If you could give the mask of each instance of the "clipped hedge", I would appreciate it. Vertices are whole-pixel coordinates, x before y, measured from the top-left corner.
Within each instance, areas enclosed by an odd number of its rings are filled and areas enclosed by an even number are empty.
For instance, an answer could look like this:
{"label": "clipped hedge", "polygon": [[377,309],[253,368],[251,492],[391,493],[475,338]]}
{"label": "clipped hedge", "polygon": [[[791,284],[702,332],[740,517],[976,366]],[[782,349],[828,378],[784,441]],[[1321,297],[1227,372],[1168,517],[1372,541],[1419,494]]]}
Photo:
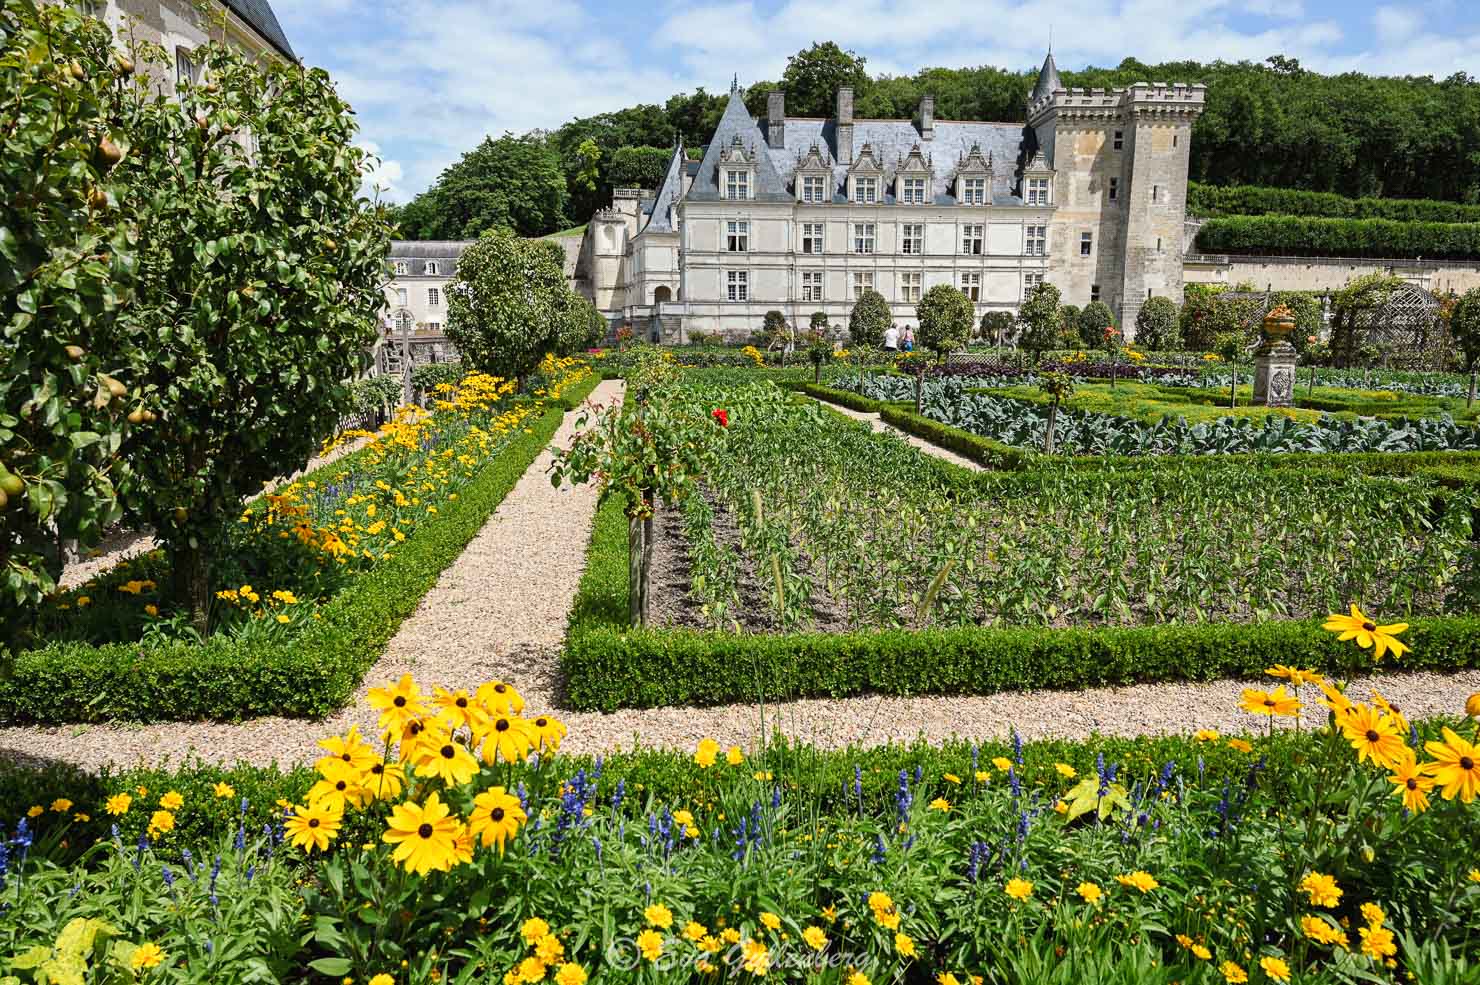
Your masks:
{"label": "clipped hedge", "polygon": [[1427,259],[1480,260],[1480,223],[1404,222],[1373,218],[1355,219],[1276,215],[1214,217],[1203,224],[1197,235],[1197,248],[1206,253],[1264,255],[1350,257],[1423,257]]}
{"label": "clipped hedge", "polygon": [[1219,186],[1189,181],[1187,193],[1187,210],[1189,214],[1204,217],[1217,217],[1235,215],[1267,215],[1312,216],[1335,218],[1376,218],[1407,222],[1466,223],[1480,222],[1480,206],[1430,199],[1351,198],[1339,194],[1260,186]]}
{"label": "clipped hedge", "polygon": [[0,679],[0,721],[58,723],[116,720],[134,721],[237,720],[259,716],[322,717],[344,706],[404,619],[411,614],[445,568],[454,561],[549,442],[563,419],[563,408],[552,406],[461,491],[457,502],[441,508],[436,521],[419,527],[392,558],[357,578],[320,610],[320,616],[301,635],[286,642],[250,645],[214,635],[202,645],[179,642],[153,647],[134,642],[93,646],[82,643],[58,644],[17,654],[11,675]]}
{"label": "clipped hedge", "polygon": [[1012,446],[947,425],[915,413],[911,410],[890,406],[881,411],[881,418],[887,423],[933,444],[956,453],[992,470],[1023,470],[1035,467],[1041,462],[1042,456],[1034,450]]}
{"label": "clipped hedge", "polygon": [[[1197,680],[1256,676],[1275,662],[1353,674],[1371,668],[1371,655],[1321,629],[1319,620],[1247,624],[1198,624],[1119,628],[970,628],[772,635],[674,629],[631,629],[625,625],[627,586],[626,530],[620,502],[613,498],[600,505],[561,663],[572,707],[607,712],[622,708],[761,701],[860,694],[983,694],[1009,690],[1068,689],[1168,680]],[[1404,639],[1415,651],[1402,659],[1403,668],[1449,671],[1480,666],[1480,617],[1443,617],[1413,619]]]}

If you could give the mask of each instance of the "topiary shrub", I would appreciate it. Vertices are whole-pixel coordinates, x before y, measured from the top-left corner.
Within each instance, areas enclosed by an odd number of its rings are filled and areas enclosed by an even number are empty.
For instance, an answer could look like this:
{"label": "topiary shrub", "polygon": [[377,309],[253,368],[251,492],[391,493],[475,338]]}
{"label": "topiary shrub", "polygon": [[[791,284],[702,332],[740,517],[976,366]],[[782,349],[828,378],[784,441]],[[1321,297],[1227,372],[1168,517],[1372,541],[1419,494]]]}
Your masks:
{"label": "topiary shrub", "polygon": [[892,313],[882,294],[870,289],[864,291],[856,303],[850,315],[849,324],[850,339],[854,346],[866,346],[877,348],[882,346],[884,335],[892,320]]}
{"label": "topiary shrub", "polygon": [[1143,304],[1137,315],[1134,342],[1140,349],[1154,351],[1173,351],[1182,349],[1182,340],[1179,323],[1179,313],[1177,305],[1171,299],[1158,296],[1149,299]]}

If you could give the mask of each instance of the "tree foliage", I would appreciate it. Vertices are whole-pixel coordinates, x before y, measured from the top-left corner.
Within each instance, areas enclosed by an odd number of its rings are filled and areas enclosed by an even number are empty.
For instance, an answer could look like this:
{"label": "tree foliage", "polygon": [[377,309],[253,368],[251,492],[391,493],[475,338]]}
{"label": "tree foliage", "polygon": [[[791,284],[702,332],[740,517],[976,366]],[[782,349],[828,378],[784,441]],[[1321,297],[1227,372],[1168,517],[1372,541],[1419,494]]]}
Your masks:
{"label": "tree foliage", "polygon": [[485,234],[463,253],[447,293],[447,336],[457,345],[465,364],[480,371],[520,382],[537,367],[541,359],[559,345],[563,329],[568,332],[578,306],[572,299],[564,275],[559,245],[519,238],[504,230],[494,230]]}
{"label": "tree foliage", "polygon": [[846,51],[832,41],[816,43],[790,57],[782,77],[782,88],[786,89],[787,113],[794,116],[831,117],[834,113],[836,92],[841,86],[852,86],[856,100],[872,82],[865,69],[866,59],[851,51]]}
{"label": "tree foliage", "polygon": [[999,310],[984,313],[980,320],[980,336],[984,340],[999,344],[1010,336],[1013,330],[1016,320],[1011,312]]}
{"label": "tree foliage", "polygon": [[[400,214],[400,236],[412,239],[474,239],[491,229],[509,229],[522,236],[541,236],[565,227],[570,193],[559,155],[541,135],[518,137],[507,134],[497,139],[489,137],[442,173],[432,187],[408,203]],[[589,163],[578,147],[571,180],[580,181]]]}
{"label": "tree foliage", "polygon": [[1077,325],[1080,338],[1086,346],[1094,348],[1104,347],[1106,342],[1106,331],[1115,327],[1114,312],[1102,301],[1092,301],[1081,310],[1077,319]]}
{"label": "tree foliage", "polygon": [[891,324],[892,316],[889,306],[881,294],[874,290],[870,289],[864,291],[855,304],[849,318],[849,330],[851,342],[855,346],[877,347],[882,345],[885,332]]}
{"label": "tree foliage", "polygon": [[941,360],[949,353],[965,346],[970,339],[975,319],[974,307],[970,299],[961,291],[952,285],[938,284],[927,290],[915,309],[920,323],[918,338],[921,346],[935,352]]}
{"label": "tree foliage", "polygon": [[1334,193],[1245,185],[1221,186],[1189,181],[1187,196],[1187,210],[1190,215],[1207,218],[1242,215],[1293,215],[1335,218],[1376,218],[1407,222],[1480,222],[1480,206],[1428,199],[1354,198]]}
{"label": "tree foliage", "polygon": [[1058,342],[1060,319],[1059,306],[1061,295],[1058,288],[1046,282],[1036,285],[1028,292],[1018,314],[1020,329],[1018,344],[1037,358],[1041,353],[1054,347]]}
{"label": "tree foliage", "polygon": [[[0,8],[0,90],[5,93],[7,123],[0,137],[0,539],[0,609],[19,617],[52,589],[61,567],[58,536],[95,543],[104,525],[120,516],[117,493],[128,466],[118,455],[137,398],[123,392],[136,342],[116,313],[130,299],[136,263],[128,225],[115,220],[124,198],[113,167],[114,154],[127,148],[128,137],[110,127],[100,89],[124,74],[101,24],[64,7],[6,4]],[[0,619],[0,647],[20,619]]]}
{"label": "tree foliage", "polygon": [[1156,351],[1175,351],[1183,347],[1180,333],[1178,307],[1171,299],[1156,295],[1143,303],[1137,315],[1134,343],[1141,349]]}
{"label": "tree foliage", "polygon": [[1373,218],[1355,219],[1276,215],[1231,216],[1206,220],[1197,233],[1197,248],[1208,253],[1303,256],[1368,257],[1414,257],[1467,260],[1480,259],[1480,223],[1407,222]]}
{"label": "tree foliage", "polygon": [[665,176],[673,150],[656,147],[621,147],[613,153],[606,180],[613,187],[632,187],[656,190]]}
{"label": "tree foliage", "polygon": [[1473,372],[1480,363],[1480,288],[1472,288],[1461,296],[1455,305],[1449,323],[1449,332],[1464,355],[1466,368]]}

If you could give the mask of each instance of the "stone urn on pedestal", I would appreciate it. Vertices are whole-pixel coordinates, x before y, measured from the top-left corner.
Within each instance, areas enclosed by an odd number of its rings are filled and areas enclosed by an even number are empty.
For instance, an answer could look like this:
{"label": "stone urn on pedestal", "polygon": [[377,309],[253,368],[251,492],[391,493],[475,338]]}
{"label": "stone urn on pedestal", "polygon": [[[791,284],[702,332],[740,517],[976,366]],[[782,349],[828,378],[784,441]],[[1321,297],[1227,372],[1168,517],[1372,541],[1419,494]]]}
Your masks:
{"label": "stone urn on pedestal", "polygon": [[1272,309],[1264,318],[1263,329],[1264,340],[1254,354],[1255,372],[1253,390],[1253,404],[1274,407],[1292,407],[1298,352],[1288,340],[1295,328],[1294,314],[1286,307],[1281,305]]}

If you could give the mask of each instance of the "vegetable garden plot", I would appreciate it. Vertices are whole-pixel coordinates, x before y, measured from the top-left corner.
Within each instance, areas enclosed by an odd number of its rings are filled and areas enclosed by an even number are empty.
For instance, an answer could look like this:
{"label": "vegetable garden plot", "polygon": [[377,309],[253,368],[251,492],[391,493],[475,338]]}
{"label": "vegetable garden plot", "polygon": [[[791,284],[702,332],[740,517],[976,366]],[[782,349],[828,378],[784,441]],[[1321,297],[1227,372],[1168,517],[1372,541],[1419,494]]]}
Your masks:
{"label": "vegetable garden plot", "polygon": [[[796,630],[844,624],[851,629],[927,626],[1121,626],[1200,621],[1239,622],[1306,618],[1341,610],[1354,598],[1390,616],[1470,613],[1477,610],[1471,494],[1445,494],[1425,481],[1365,479],[1358,474],[1183,462],[1087,473],[1056,470],[948,482],[937,464],[903,442],[787,400],[771,386],[698,391],[695,397],[730,409],[725,453],[707,479],[706,495],[685,502],[683,524],[691,570],[689,594],[712,627]],[[762,612],[738,586],[753,578],[764,586]],[[734,521],[735,536],[715,538],[719,516]],[[829,612],[819,621],[814,600],[827,599]]]}

